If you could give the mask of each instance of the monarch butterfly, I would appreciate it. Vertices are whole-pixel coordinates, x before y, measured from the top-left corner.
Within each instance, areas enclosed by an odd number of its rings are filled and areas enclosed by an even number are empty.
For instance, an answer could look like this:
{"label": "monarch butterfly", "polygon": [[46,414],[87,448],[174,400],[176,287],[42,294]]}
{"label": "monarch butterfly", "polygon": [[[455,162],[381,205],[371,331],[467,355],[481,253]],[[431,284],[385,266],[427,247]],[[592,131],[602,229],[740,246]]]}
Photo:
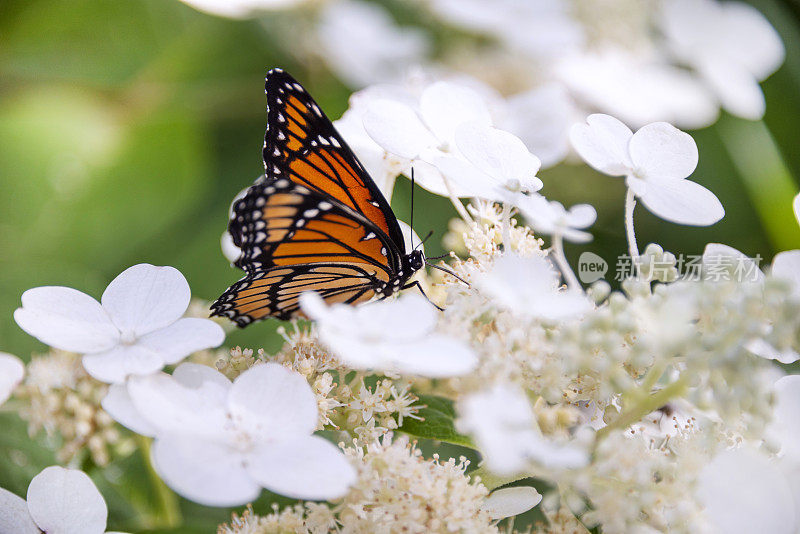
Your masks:
{"label": "monarch butterfly", "polygon": [[417,249],[407,253],[399,224],[387,201],[354,154],[316,103],[300,84],[283,70],[276,68],[268,72],[265,83],[268,121],[263,150],[265,173],[233,204],[228,229],[234,243],[242,251],[234,263],[247,274],[221,295],[211,307],[212,315],[226,316],[242,327],[270,316],[285,320],[302,314],[298,301],[301,292],[315,291],[328,302],[359,303],[375,298],[386,298],[399,290],[419,283],[408,284],[409,279],[425,264],[423,253]]}

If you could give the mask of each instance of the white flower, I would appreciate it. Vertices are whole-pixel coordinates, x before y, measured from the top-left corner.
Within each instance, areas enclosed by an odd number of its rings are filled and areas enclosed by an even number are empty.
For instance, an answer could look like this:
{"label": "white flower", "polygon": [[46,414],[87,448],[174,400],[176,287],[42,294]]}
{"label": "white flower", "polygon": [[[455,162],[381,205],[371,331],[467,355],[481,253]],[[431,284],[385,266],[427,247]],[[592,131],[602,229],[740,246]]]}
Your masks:
{"label": "white flower", "polygon": [[90,478],[82,471],[55,466],[51,466],[44,469],[32,479],[27,492],[27,502],[21,498],[6,490],[0,488],[0,534],[39,534],[43,532],[50,534],[101,534],[105,531],[108,512],[105,501]]}
{"label": "white flower", "polygon": [[512,487],[499,489],[493,492],[484,502],[482,509],[488,512],[492,519],[500,519],[508,517],[512,517],[524,513],[537,505],[542,501],[542,496],[534,487],[527,486]]}
{"label": "white flower", "polygon": [[583,102],[596,109],[614,116],[636,128],[655,121],[668,121],[686,128],[700,128],[712,124],[718,116],[718,108],[713,96],[704,86],[686,71],[660,61],[646,54],[638,54],[619,48],[607,47],[599,50],[573,54],[564,58],[555,66],[556,76],[571,92],[576,101]]}
{"label": "white flower", "polygon": [[[476,122],[486,125],[491,124],[490,115],[486,102],[478,93],[467,87],[449,82],[436,82],[427,87],[421,94],[418,105],[405,100],[384,98],[371,102],[363,118],[364,128],[374,141],[388,152],[413,161],[416,169],[417,163],[432,164],[436,156],[451,155],[456,151],[455,140],[456,129],[463,123]],[[436,194],[448,196],[448,190],[439,173],[425,173],[416,177],[420,186]],[[472,191],[460,187],[456,184],[449,184],[455,196],[472,196]]]}
{"label": "white flower", "polygon": [[715,195],[709,190],[694,182],[685,179],[695,170],[698,160],[697,146],[691,136],[664,122],[658,122],[646,125],[634,133],[620,121],[607,115],[595,114],[587,117],[587,124],[577,124],[573,126],[570,135],[573,146],[587,163],[599,171],[612,176],[625,176],[627,185],[651,212],[664,219],[681,224],[704,226],[718,222],[724,215],[724,209]]}
{"label": "white flower", "polygon": [[535,194],[526,197],[515,203],[520,212],[537,232],[549,235],[559,235],[570,241],[581,243],[591,241],[592,235],[581,230],[590,226],[595,222],[597,215],[596,211],[590,204],[581,204],[573,206],[567,211],[561,203],[554,201],[549,201],[541,195]]}
{"label": "white flower", "polygon": [[574,444],[558,443],[543,437],[537,426],[532,409],[523,391],[509,384],[498,384],[491,389],[467,395],[460,399],[457,406],[458,416],[456,427],[460,432],[472,435],[488,469],[500,475],[508,475],[520,472],[533,460],[549,468],[575,468],[585,465],[588,460],[587,452]]}
{"label": "white flower", "polygon": [[778,253],[773,260],[771,273],[774,277],[786,280],[791,284],[792,290],[792,294],[796,300],[800,300],[800,250],[792,250]]}
{"label": "white flower", "polygon": [[206,13],[223,17],[234,18],[248,18],[254,16],[258,11],[276,10],[290,8],[306,0],[180,0],[184,3],[198,10]]}
{"label": "white flower", "polygon": [[547,259],[537,256],[524,258],[511,253],[506,253],[494,261],[490,270],[475,277],[475,285],[484,293],[500,306],[516,313],[544,320],[557,321],[579,316],[590,310],[592,306],[591,301],[579,290],[559,290],[559,276]]}
{"label": "white flower", "polygon": [[795,196],[793,203],[793,208],[795,216],[798,222],[799,225],[800,223],[800,194],[799,194]]}
{"label": "white flower", "polygon": [[25,372],[25,367],[23,362],[17,357],[7,353],[0,352],[0,404],[2,404],[10,397],[17,385],[21,382]]}
{"label": "white flower", "polygon": [[779,35],[762,14],[755,8],[742,2],[719,2],[715,0],[671,0],[662,3],[661,27],[667,40],[667,45],[677,58],[695,69],[716,94],[725,108],[733,114],[754,120],[762,118],[765,108],[764,97],[758,83],[776,70],[784,60],[785,50]]}
{"label": "white flower", "polygon": [[406,294],[394,300],[376,302],[357,307],[340,304],[326,305],[319,295],[310,292],[301,295],[300,301],[302,309],[307,316],[316,321],[319,338],[346,366],[356,369],[365,369],[423,376],[435,378],[458,376],[470,372],[475,366],[478,358],[465,342],[434,332],[438,315],[432,304],[419,294]]}
{"label": "white flower", "polygon": [[243,504],[256,499],[263,487],[280,494],[299,499],[334,499],[343,496],[355,478],[355,471],[338,448],[323,438],[313,435],[318,419],[317,401],[311,388],[301,374],[274,363],[259,364],[244,372],[232,383],[222,374],[207,366],[185,363],[177,367],[172,376],[163,373],[129,379],[126,387],[113,385],[102,405],[116,420],[137,432],[155,437],[152,454],[155,469],[170,487],[188,499],[208,506],[230,506]]}
{"label": "white flower", "polygon": [[542,188],[542,182],[536,175],[540,168],[541,164],[538,158],[529,152],[524,143],[511,133],[500,130],[481,122],[469,122],[458,126],[455,131],[454,140],[460,155],[436,155],[431,161],[442,173],[451,184],[455,184],[459,191],[470,191],[470,196],[499,201],[505,201],[514,197],[520,191],[533,192]]}
{"label": "white flower", "polygon": [[377,4],[345,0],[331,3],[323,10],[317,31],[321,42],[320,51],[330,66],[348,83],[355,86],[364,86],[372,83],[385,82],[400,78],[407,68],[421,62],[428,48],[428,43],[424,34],[420,30],[398,27],[386,11]]}
{"label": "white flower", "polygon": [[14,318],[21,328],[44,343],[63,350],[84,354],[83,365],[94,378],[106,382],[122,382],[129,375],[154,373],[165,365],[177,363],[193,352],[220,345],[224,339],[223,329],[211,320],[196,318],[181,318],[190,301],[190,289],[183,275],[173,267],[157,267],[147,264],[140,264],[129,268],[115,278],[104,291],[100,302],[85,294],[72,288],[52,286],[34,288],[22,293],[22,307],[15,311]]}

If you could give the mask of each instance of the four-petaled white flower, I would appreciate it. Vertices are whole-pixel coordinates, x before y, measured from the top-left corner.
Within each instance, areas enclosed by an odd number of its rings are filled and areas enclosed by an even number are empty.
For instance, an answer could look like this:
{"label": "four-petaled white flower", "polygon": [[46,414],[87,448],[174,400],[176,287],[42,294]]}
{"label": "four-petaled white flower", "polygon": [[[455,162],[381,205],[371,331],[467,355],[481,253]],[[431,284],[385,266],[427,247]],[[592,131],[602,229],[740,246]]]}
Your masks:
{"label": "four-petaled white flower", "polygon": [[580,316],[592,308],[591,302],[582,291],[575,289],[559,289],[559,276],[547,259],[540,257],[521,257],[509,252],[494,261],[490,270],[475,276],[475,284],[482,293],[492,298],[497,305],[516,313],[548,321],[558,321]]}
{"label": "four-petaled white flower", "polygon": [[353,369],[363,369],[424,376],[433,378],[458,376],[470,372],[477,364],[477,357],[469,346],[461,340],[434,332],[437,320],[437,311],[425,298],[417,294],[406,294],[394,300],[371,303],[357,307],[340,304],[326,305],[319,295],[310,292],[302,294],[300,300],[302,309],[308,317],[316,321],[319,338],[344,364]]}
{"label": "four-petaled white flower", "polygon": [[532,460],[552,468],[576,468],[584,465],[589,461],[587,452],[573,443],[558,443],[544,437],[538,427],[529,402],[523,391],[510,384],[497,384],[492,389],[466,395],[460,399],[457,406],[458,416],[456,427],[459,431],[473,436],[489,470],[500,475],[508,475],[521,472]]}
{"label": "four-petaled white flower", "polygon": [[779,34],[757,9],[742,2],[719,2],[715,0],[672,0],[662,3],[661,25],[668,47],[678,59],[695,69],[706,83],[716,94],[725,109],[736,115],[750,119],[761,119],[765,110],[765,99],[758,82],[768,77],[784,62],[785,50]]}
{"label": "four-petaled white flower", "polygon": [[32,479],[27,492],[27,501],[0,487],[0,533],[9,534],[100,534],[105,532],[108,513],[106,503],[90,478],[82,471],[55,466],[51,466],[44,469]]}
{"label": "four-petaled white flower", "polygon": [[519,192],[534,192],[542,188],[543,183],[536,175],[541,166],[539,159],[529,151],[521,140],[512,134],[480,122],[469,122],[456,127],[454,141],[459,154],[443,154],[433,157],[432,162],[451,184],[455,184],[460,191],[470,191],[470,196],[503,202],[513,200]]}
{"label": "four-petaled white flower", "polygon": [[198,318],[181,318],[190,303],[190,291],[188,283],[181,273],[172,267],[158,267],[148,264],[140,264],[129,268],[116,277],[105,290],[100,302],[77,290],[67,287],[49,286],[30,289],[22,294],[22,307],[15,311],[14,318],[21,328],[44,343],[63,350],[84,354],[83,364],[87,372],[97,379],[106,382],[123,382],[128,375],[143,375],[157,372],[166,365],[177,363],[195,351],[220,345],[225,337],[222,328],[211,320]]}
{"label": "four-petaled white flower", "polygon": [[599,171],[612,176],[625,176],[627,185],[651,212],[664,219],[681,224],[702,226],[714,224],[724,216],[724,209],[715,195],[703,186],[685,179],[696,169],[698,161],[697,147],[692,137],[667,123],[661,122],[652,123],[642,127],[634,134],[625,124],[608,115],[594,114],[587,117],[587,124],[575,124],[570,133],[572,144],[584,161]]}
{"label": "four-petaled white flower", "polygon": [[597,217],[595,208],[588,204],[573,205],[568,211],[560,202],[547,200],[543,195],[533,194],[525,197],[515,203],[520,212],[537,232],[549,235],[559,235],[570,241],[581,243],[591,241],[592,235],[582,230],[594,224]]}
{"label": "four-petaled white flower", "polygon": [[10,397],[17,385],[21,382],[25,372],[25,367],[23,362],[17,357],[8,353],[0,352],[0,404],[2,404]]}
{"label": "four-petaled white flower", "polygon": [[232,383],[214,368],[185,362],[177,367],[172,376],[162,373],[129,379],[126,386],[114,385],[103,402],[103,407],[120,423],[141,434],[155,437],[152,454],[154,468],[171,488],[188,499],[208,506],[230,506],[244,504],[257,498],[263,487],[280,494],[299,499],[334,499],[343,496],[355,478],[355,471],[338,448],[323,438],[313,435],[318,419],[318,407],[313,391],[301,374],[274,363],[259,364],[244,372]]}
{"label": "four-petaled white flower", "polygon": [[[432,164],[437,156],[447,156],[457,152],[455,141],[456,129],[463,124],[473,121],[487,126],[492,122],[486,101],[475,91],[463,85],[450,82],[436,82],[425,88],[420,97],[418,103],[400,98],[383,98],[372,101],[364,114],[363,123],[366,131],[378,145],[390,153],[414,162],[415,169]],[[457,196],[471,196],[474,192],[455,183],[445,183],[438,172],[421,172],[416,177],[417,184],[438,195],[449,195],[448,190]]]}

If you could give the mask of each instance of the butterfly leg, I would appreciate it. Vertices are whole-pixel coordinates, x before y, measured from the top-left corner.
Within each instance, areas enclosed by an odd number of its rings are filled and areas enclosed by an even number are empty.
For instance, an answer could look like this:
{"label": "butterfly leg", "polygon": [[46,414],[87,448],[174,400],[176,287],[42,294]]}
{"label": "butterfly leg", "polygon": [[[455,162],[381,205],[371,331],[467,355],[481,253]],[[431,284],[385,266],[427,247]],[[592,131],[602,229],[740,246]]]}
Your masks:
{"label": "butterfly leg", "polygon": [[440,311],[444,311],[444,308],[437,305],[427,296],[422,287],[419,281],[415,281],[405,285],[400,288],[402,290],[411,288],[416,286],[424,297],[435,307]]}

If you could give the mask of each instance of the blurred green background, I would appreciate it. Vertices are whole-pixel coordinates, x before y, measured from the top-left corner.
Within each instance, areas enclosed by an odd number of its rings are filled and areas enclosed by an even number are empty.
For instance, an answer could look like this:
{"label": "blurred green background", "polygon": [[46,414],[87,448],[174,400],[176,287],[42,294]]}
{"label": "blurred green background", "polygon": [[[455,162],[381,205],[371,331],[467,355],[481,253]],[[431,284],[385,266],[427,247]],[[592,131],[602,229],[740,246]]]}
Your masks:
{"label": "blurred green background", "polygon": [[[302,81],[332,119],[344,112],[351,91],[318,60],[304,60],[286,34],[282,13],[256,21],[235,21],[209,16],[173,0],[3,0],[0,4],[0,349],[25,358],[44,347],[18,329],[11,316],[24,289],[42,285],[66,285],[99,297],[108,282],[125,268],[140,262],[175,266],[188,278],[194,296],[212,301],[239,276],[220,253],[219,238],[226,226],[229,201],[262,172],[261,151],[265,119],[262,77],[270,67],[281,66]],[[763,122],[750,122],[724,115],[716,125],[693,133],[700,149],[700,165],[693,177],[716,193],[728,212],[723,221],[709,228],[682,227],[659,220],[642,209],[636,211],[640,247],[654,240],[675,253],[700,254],[706,242],[722,242],[768,259],[781,250],[800,247],[800,230],[791,212],[790,200],[800,187],[800,6],[791,0],[760,0],[751,2],[765,14],[782,35],[788,53],[783,67],[763,84],[768,110]],[[564,203],[590,202],[599,212],[592,244],[567,248],[572,260],[585,249],[611,260],[626,250],[622,220],[624,181],[602,176],[582,166],[563,165],[542,173],[545,194]],[[419,191],[414,222],[418,233],[437,232],[427,249],[430,256],[443,253],[439,242],[454,211],[447,201]],[[275,320],[230,334],[227,344],[276,349]],[[409,220],[409,186],[400,180],[393,201],[399,218]],[[27,480],[0,481],[0,485],[23,494]],[[395,0],[394,11],[409,12],[409,6]]]}

